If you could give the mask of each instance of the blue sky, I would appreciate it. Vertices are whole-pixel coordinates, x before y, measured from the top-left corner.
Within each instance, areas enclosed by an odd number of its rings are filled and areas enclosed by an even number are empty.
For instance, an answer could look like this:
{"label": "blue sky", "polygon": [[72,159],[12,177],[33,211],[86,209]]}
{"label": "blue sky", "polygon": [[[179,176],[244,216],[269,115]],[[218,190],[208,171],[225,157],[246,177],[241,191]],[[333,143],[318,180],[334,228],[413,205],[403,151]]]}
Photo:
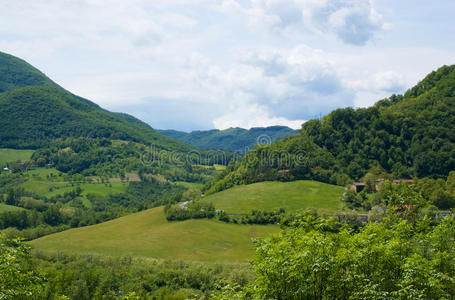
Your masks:
{"label": "blue sky", "polygon": [[177,0],[106,0],[62,1],[58,0],[0,1],[0,50],[21,57],[37,67],[58,83],[72,92],[87,98],[110,110],[130,113],[157,128],[189,131],[201,129],[285,125],[297,128],[306,120],[318,117],[340,107],[365,107],[393,93],[402,93],[440,65],[455,63],[455,2],[451,0],[424,1],[360,0],[198,0],[191,1]]}

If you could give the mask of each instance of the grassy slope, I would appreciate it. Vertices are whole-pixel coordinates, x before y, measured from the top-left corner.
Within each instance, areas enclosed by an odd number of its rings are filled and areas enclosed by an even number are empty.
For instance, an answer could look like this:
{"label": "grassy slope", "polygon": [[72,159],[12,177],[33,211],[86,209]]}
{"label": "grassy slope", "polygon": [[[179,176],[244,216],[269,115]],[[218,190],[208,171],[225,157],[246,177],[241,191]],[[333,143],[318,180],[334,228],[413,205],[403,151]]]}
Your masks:
{"label": "grassy slope", "polygon": [[207,196],[205,200],[213,203],[217,209],[222,209],[229,213],[250,213],[252,209],[269,211],[283,208],[287,211],[295,211],[299,209],[313,208],[318,210],[319,213],[331,213],[344,208],[339,199],[344,189],[341,187],[313,181],[307,181],[302,180],[290,182],[263,182],[239,186]]}
{"label": "grassy slope", "polygon": [[[15,211],[24,210],[23,208],[14,206],[8,205],[1,203],[0,204],[0,213],[3,212],[11,211]],[[2,196],[1,194],[0,196]]]}
{"label": "grassy slope", "polygon": [[256,226],[228,224],[213,220],[191,220],[180,222],[166,222],[162,206],[100,224],[71,230],[46,236],[30,242],[33,247],[42,251],[61,251],[70,253],[111,255],[112,256],[134,256],[156,258],[217,262],[244,262],[251,258],[253,251],[253,245],[250,238],[264,236],[278,231],[278,226]]}
{"label": "grassy slope", "polygon": [[1,167],[8,162],[13,162],[19,160],[24,162],[25,161],[29,160],[31,156],[34,151],[32,150],[25,150],[5,149],[0,149],[0,165]]}

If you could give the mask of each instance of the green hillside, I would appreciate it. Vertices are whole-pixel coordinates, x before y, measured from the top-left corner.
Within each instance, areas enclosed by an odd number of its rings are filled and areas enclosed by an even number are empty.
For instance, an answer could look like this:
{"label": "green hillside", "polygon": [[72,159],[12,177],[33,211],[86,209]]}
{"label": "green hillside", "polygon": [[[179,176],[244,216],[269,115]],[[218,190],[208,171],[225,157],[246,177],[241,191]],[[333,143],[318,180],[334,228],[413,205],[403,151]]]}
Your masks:
{"label": "green hillside", "polygon": [[81,254],[99,254],[111,256],[128,256],[185,260],[219,262],[245,262],[253,256],[253,245],[251,239],[255,237],[265,236],[278,230],[278,226],[257,226],[228,224],[213,220],[191,220],[180,222],[166,222],[163,212],[163,207],[159,207],[96,225],[74,229],[43,237],[29,243],[37,250],[51,252],[61,252]]}
{"label": "green hillside", "polygon": [[332,213],[342,209],[343,205],[339,200],[344,190],[342,187],[322,183],[314,181],[305,181],[301,180],[292,182],[263,182],[246,185],[237,186],[221,192],[210,195],[203,199],[207,202],[212,202],[217,209],[225,210],[228,213],[249,213],[253,210],[273,211],[282,208],[289,212],[310,208],[315,209],[320,213]]}
{"label": "green hillside", "polygon": [[224,130],[193,131],[189,133],[172,130],[157,130],[162,134],[171,138],[184,142],[202,149],[218,149],[240,153],[244,153],[251,149],[258,143],[269,143],[283,138],[288,136],[297,134],[298,131],[285,126],[273,126],[262,128],[263,127],[253,128],[248,130],[240,128],[231,128]]}
{"label": "green hillside", "polygon": [[0,52],[0,147],[11,148],[31,148],[35,149],[46,145],[53,139],[65,137],[80,137],[120,139],[152,144],[160,148],[174,150],[187,151],[195,149],[183,143],[166,137],[158,133],[149,126],[133,117],[123,114],[108,112],[92,102],[72,94],[57,85],[39,71],[19,58]]}
{"label": "green hillside", "polygon": [[0,52],[0,93],[27,86],[41,86],[58,87],[58,85],[53,82],[41,72],[23,60],[8,54]]}
{"label": "green hillside", "polygon": [[[258,147],[249,153],[247,157],[212,187],[211,191],[219,191],[235,185],[267,180],[285,180],[310,179],[342,185],[351,180],[359,180],[371,167],[379,167],[396,178],[428,177],[445,178],[451,170],[455,170],[455,65],[442,67],[429,75],[417,85],[403,95],[394,95],[378,102],[373,107],[357,109],[350,108],[338,109],[319,120],[310,120],[304,124],[299,134],[276,142],[267,147]],[[289,169],[290,173],[284,176],[277,171],[281,169]]]}

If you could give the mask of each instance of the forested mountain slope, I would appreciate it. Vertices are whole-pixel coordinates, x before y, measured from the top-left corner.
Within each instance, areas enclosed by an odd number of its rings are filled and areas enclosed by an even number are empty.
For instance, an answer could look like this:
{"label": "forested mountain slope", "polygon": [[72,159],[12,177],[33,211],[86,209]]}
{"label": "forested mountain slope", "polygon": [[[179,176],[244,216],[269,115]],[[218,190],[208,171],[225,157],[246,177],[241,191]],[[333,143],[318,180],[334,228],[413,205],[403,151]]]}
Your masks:
{"label": "forested mountain slope", "polygon": [[133,117],[124,114],[112,113],[101,108],[97,105],[90,101],[74,95],[60,87],[38,70],[19,58],[0,52],[0,147],[19,148],[39,148],[46,145],[52,140],[58,138],[73,137],[104,138],[130,140],[147,144],[153,144],[161,148],[172,150],[190,151],[194,148],[181,142],[166,137],[158,133],[149,126]]}
{"label": "forested mountain slope", "polygon": [[193,131],[189,133],[172,130],[157,130],[164,135],[181,141],[202,149],[207,149],[214,150],[218,149],[240,153],[245,153],[252,149],[257,143],[269,143],[283,138],[288,136],[297,134],[298,131],[285,126],[272,126],[268,127],[261,127],[248,129],[238,128],[231,128],[223,130],[219,130]]}
{"label": "forested mountain slope", "polygon": [[224,177],[212,186],[212,191],[224,189],[233,185],[268,180],[313,179],[333,183],[343,184],[350,179],[359,180],[371,167],[378,166],[398,178],[415,177],[446,177],[451,170],[455,170],[455,65],[442,67],[426,76],[422,81],[402,95],[394,95],[378,102],[373,107],[357,109],[350,108],[338,109],[319,120],[312,120],[305,123],[299,134],[274,143],[269,146],[257,147],[244,158],[242,162],[229,168]]}

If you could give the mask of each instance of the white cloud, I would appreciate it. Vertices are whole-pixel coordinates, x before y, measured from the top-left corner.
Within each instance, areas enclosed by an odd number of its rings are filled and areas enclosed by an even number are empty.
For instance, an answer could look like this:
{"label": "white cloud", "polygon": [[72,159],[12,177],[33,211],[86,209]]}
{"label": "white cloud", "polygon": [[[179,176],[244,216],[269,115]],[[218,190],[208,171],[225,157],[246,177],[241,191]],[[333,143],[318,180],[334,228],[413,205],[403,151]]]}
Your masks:
{"label": "white cloud", "polygon": [[359,91],[364,91],[368,90],[373,91],[383,91],[389,93],[398,93],[404,91],[402,90],[408,87],[403,76],[395,71],[386,71],[384,72],[374,73],[367,77],[359,80],[355,80],[347,83],[352,89]]}
{"label": "white cloud", "polygon": [[391,24],[385,24],[381,15],[375,10],[372,0],[259,0],[243,1],[243,7],[237,0],[224,0],[222,6],[225,11],[232,13],[242,14],[248,22],[246,23],[254,28],[261,27],[268,27],[274,30],[284,31],[291,30],[291,34],[299,33],[305,35],[306,33],[317,32],[321,34],[333,34],[347,44],[359,45],[363,45],[372,38],[376,33],[391,27]]}
{"label": "white cloud", "polygon": [[285,118],[281,117],[273,117],[265,108],[258,105],[245,105],[220,117],[215,119],[213,122],[214,127],[220,129],[225,129],[233,127],[249,128],[256,127],[263,127],[277,125],[287,126],[294,129],[300,129],[302,124],[306,121],[302,120],[289,120]]}
{"label": "white cloud", "polygon": [[[90,0],[60,1],[56,0],[16,1],[0,0],[0,49],[28,60],[66,88],[111,110],[130,112],[157,127],[173,127],[179,129],[206,129],[214,126],[221,128],[236,126],[248,127],[280,124],[298,128],[303,121],[326,113],[335,108],[349,106],[366,106],[393,93],[402,92],[438,66],[455,61],[454,49],[438,50],[430,47],[402,46],[383,39],[390,31],[397,32],[403,29],[400,19],[389,19],[383,4],[369,0],[158,0],[150,1]],[[431,38],[431,35],[418,32],[419,38]],[[400,37],[408,37],[404,32]]]}

